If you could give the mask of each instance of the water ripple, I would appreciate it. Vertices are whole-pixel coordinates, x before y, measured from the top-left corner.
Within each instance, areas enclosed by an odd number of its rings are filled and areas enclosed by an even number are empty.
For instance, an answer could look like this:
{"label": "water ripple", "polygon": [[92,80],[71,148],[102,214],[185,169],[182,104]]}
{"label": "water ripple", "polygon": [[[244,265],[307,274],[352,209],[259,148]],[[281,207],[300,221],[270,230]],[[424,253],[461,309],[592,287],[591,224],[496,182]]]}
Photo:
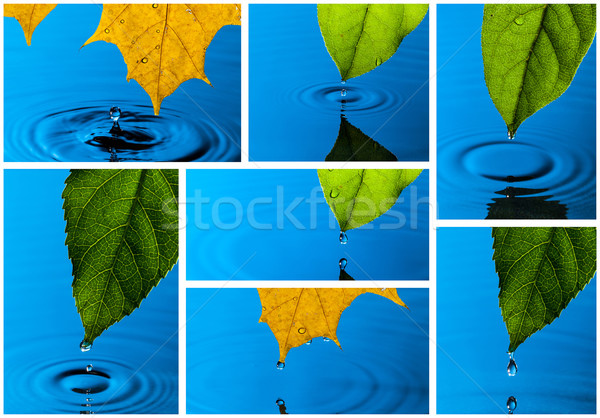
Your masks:
{"label": "water ripple", "polygon": [[239,140],[239,123],[232,121],[224,126],[219,125],[210,118],[199,117],[194,119],[171,108],[163,106],[159,116],[154,116],[152,106],[142,106],[131,103],[118,103],[123,112],[119,122],[121,130],[111,130],[112,123],[107,112],[114,103],[107,102],[91,106],[86,103],[81,103],[68,110],[53,108],[40,109],[33,118],[29,115],[11,115],[13,128],[5,139],[5,149],[7,160],[14,161],[175,161],[238,161],[240,155]]}
{"label": "water ripple", "polygon": [[569,140],[569,134],[552,130],[538,130],[534,137],[523,135],[511,140],[501,138],[497,131],[457,131],[440,138],[438,148],[438,163],[439,167],[438,188],[441,218],[460,218],[476,209],[482,214],[496,193],[504,193],[517,183],[521,194],[552,197],[567,206],[569,217],[578,218],[593,217],[595,201],[595,151],[580,145],[571,147]]}

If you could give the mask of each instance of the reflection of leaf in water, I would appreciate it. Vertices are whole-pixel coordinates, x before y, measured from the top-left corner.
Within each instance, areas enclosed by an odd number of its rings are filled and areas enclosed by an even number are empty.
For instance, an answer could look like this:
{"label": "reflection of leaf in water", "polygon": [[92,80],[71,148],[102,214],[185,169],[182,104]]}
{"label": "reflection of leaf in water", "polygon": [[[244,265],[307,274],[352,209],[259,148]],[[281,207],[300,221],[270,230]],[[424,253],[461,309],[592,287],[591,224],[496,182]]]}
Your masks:
{"label": "reflection of leaf in water", "polygon": [[178,170],[167,169],[139,170],[130,169],[126,170],[97,169],[93,170],[72,170],[63,193],[67,238],[68,253],[73,265],[73,296],[85,330],[84,340],[91,343],[106,329],[134,311],[149,293],[173,267],[178,258],[178,213],[177,206],[178,184]]}
{"label": "reflection of leaf in water", "polygon": [[397,161],[397,157],[385,148],[348,122],[344,116],[341,116],[339,132],[338,137],[332,149],[325,159],[325,161]]}
{"label": "reflection of leaf in water", "polygon": [[373,293],[384,297],[401,306],[406,307],[398,295],[396,289],[360,288],[353,289],[331,288],[271,288],[258,290],[262,306],[262,314],[259,321],[267,323],[278,342],[280,354],[279,362],[284,362],[287,354],[291,348],[297,347],[317,337],[325,337],[332,340],[341,347],[336,334],[338,325],[342,312],[353,302],[355,298],[365,293]]}
{"label": "reflection of leaf in water", "polygon": [[240,5],[230,4],[104,4],[101,19],[95,33],[88,39],[84,45],[100,40],[115,44],[122,54],[128,69],[127,80],[135,79],[149,95],[152,101],[155,115],[158,115],[162,100],[174,92],[181,83],[193,78],[198,78],[210,84],[204,72],[206,51],[217,32],[225,25],[240,25]]}
{"label": "reflection of leaf in water", "polygon": [[428,4],[319,4],[317,8],[318,12],[318,21],[327,50],[337,66],[343,81],[358,76],[372,70],[386,61],[395,53],[403,39],[416,28],[426,15],[428,8]]}
{"label": "reflection of leaf in water", "polygon": [[548,191],[548,189],[534,189],[516,188],[508,186],[506,189],[496,192],[506,197],[500,198],[493,198],[493,203],[488,203],[488,214],[486,219],[567,219],[566,215],[568,210],[567,206],[555,200],[547,200],[553,197],[551,195],[541,196],[526,196],[528,195],[542,193]]}
{"label": "reflection of leaf in water", "polygon": [[494,227],[492,230],[495,266],[499,277],[499,303],[504,321],[510,338],[509,353],[513,351],[530,336],[557,318],[565,307],[592,278],[596,270],[596,229],[587,227],[572,228],[544,227]]}
{"label": "reflection of leaf in water", "polygon": [[342,231],[353,229],[369,223],[389,210],[395,203],[403,190],[408,186],[418,177],[422,170],[416,169],[317,169],[319,180],[327,202],[338,222]]}
{"label": "reflection of leaf in water", "polygon": [[536,112],[556,99],[566,91],[574,77],[578,68],[594,38],[596,29],[596,4],[485,4],[481,40],[485,80],[491,99],[505,122],[512,139],[521,123]]}
{"label": "reflection of leaf in water", "polygon": [[352,276],[347,273],[344,269],[340,269],[339,278],[340,281],[348,280],[352,281],[355,280]]}
{"label": "reflection of leaf in water", "polygon": [[26,40],[28,46],[30,46],[33,33],[36,28],[41,22],[56,6],[56,4],[4,4],[4,17],[15,17],[20,24],[23,30]]}

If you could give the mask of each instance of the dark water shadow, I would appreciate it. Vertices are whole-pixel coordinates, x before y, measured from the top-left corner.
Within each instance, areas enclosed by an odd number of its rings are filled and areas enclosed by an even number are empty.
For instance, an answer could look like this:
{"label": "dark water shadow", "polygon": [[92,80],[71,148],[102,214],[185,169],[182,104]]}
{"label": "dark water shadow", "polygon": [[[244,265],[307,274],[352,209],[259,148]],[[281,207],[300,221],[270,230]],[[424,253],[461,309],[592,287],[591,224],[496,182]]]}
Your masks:
{"label": "dark water shadow", "polygon": [[397,161],[397,157],[384,147],[347,121],[346,117],[342,114],[340,117],[340,126],[338,136],[334,145],[329,154],[326,156],[325,161]]}
{"label": "dark water shadow", "polygon": [[[522,188],[507,186],[506,188],[495,193],[504,196],[500,198],[493,198],[493,203],[488,203],[488,214],[485,219],[567,219],[567,215],[568,207],[557,200],[549,200],[554,196],[550,195],[532,196],[547,192],[550,189],[540,189]],[[510,182],[511,177],[506,178]]]}

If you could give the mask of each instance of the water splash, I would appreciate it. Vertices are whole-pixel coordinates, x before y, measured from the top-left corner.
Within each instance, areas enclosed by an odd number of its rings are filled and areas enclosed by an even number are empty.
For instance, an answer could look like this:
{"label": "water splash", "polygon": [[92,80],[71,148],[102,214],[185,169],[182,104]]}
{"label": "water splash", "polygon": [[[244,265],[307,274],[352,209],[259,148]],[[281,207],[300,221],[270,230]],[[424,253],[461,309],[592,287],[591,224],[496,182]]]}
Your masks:
{"label": "water splash", "polygon": [[339,237],[339,239],[340,243],[344,245],[347,244],[348,240],[348,238],[345,232],[341,231]]}
{"label": "water splash", "polygon": [[347,259],[343,258],[342,257],[339,261],[339,266],[340,270],[345,270],[345,269],[347,265]]}
{"label": "water splash", "polygon": [[115,106],[114,106],[109,110],[109,114],[111,119],[116,124],[121,116],[121,111],[119,107]]}
{"label": "water splash", "polygon": [[508,412],[509,414],[513,414],[514,411],[517,407],[517,401],[515,397],[514,396],[510,396],[507,401],[507,406]]}
{"label": "water splash", "polygon": [[516,363],[514,359],[514,354],[513,352],[509,352],[509,363],[507,367],[507,370],[508,376],[514,376],[517,374],[518,368]]}

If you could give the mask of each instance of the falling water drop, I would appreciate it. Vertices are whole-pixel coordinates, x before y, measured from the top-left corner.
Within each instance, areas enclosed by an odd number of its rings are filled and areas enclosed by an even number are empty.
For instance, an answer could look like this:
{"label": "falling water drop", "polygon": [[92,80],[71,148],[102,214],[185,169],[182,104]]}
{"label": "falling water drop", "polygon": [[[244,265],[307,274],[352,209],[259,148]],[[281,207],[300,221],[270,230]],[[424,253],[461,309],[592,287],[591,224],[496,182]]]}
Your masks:
{"label": "falling water drop", "polygon": [[341,80],[341,84],[344,85],[346,84],[346,81],[345,80]]}
{"label": "falling water drop", "polygon": [[307,345],[311,345],[312,343],[312,339],[308,341],[304,344]]}
{"label": "falling water drop", "polygon": [[119,107],[114,106],[109,110],[109,114],[111,119],[114,123],[117,123],[121,115],[121,111]]}
{"label": "falling water drop", "polygon": [[347,93],[346,89],[342,89],[341,92],[341,96],[344,97],[345,97]]}
{"label": "falling water drop", "polygon": [[93,369],[93,368],[92,364],[88,364],[86,367],[86,370],[88,373],[92,371]]}
{"label": "falling water drop", "polygon": [[339,240],[341,244],[347,244],[348,240],[348,238],[345,232],[341,231],[339,236]]}
{"label": "falling water drop", "polygon": [[283,370],[285,367],[285,362],[278,361],[276,365],[276,368],[279,370]]}
{"label": "falling water drop", "polygon": [[345,258],[341,258],[339,261],[339,266],[340,270],[345,270],[345,269],[347,265],[347,259]]}
{"label": "falling water drop", "polygon": [[283,406],[285,405],[285,401],[283,399],[279,398],[278,398],[276,402],[277,405],[279,406]]}
{"label": "falling water drop", "polygon": [[507,401],[507,405],[508,411],[509,414],[513,414],[513,413],[517,406],[517,401],[515,397],[514,396],[510,396]]}
{"label": "falling water drop", "polygon": [[519,26],[523,24],[525,19],[523,15],[519,16],[514,20],[515,24],[519,25]]}
{"label": "falling water drop", "polygon": [[326,342],[332,341],[329,339],[330,338],[325,337],[323,337],[323,341]]}
{"label": "falling water drop", "polygon": [[93,402],[93,398],[86,398],[86,402]]}
{"label": "falling water drop", "polygon": [[509,363],[507,367],[507,370],[508,376],[514,376],[517,374],[518,368],[516,363],[514,359],[514,354],[513,352],[509,352],[509,356],[510,358]]}
{"label": "falling water drop", "polygon": [[85,340],[83,340],[80,344],[80,348],[82,352],[86,352],[90,350],[92,347],[92,343],[89,342]]}

